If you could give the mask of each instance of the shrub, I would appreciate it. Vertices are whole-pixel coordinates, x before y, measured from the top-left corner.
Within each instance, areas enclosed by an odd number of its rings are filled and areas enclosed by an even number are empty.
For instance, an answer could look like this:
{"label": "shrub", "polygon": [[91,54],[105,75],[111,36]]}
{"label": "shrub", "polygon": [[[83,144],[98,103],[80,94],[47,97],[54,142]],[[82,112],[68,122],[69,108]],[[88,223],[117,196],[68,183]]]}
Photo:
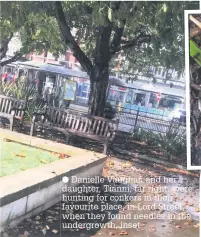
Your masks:
{"label": "shrub", "polygon": [[172,156],[176,157],[178,156],[182,156],[186,157],[186,132],[183,128],[178,122],[174,122],[172,121],[166,132],[163,133],[159,131],[158,132],[148,131],[150,130],[145,130],[141,128],[136,128],[130,138],[133,140],[143,142],[148,146],[152,146],[154,148],[160,149],[164,156],[166,157],[169,161]]}
{"label": "shrub", "polygon": [[177,156],[186,155],[186,131],[184,131],[183,127],[177,122],[173,122],[173,120],[165,133],[158,132],[158,138],[159,146],[163,152],[164,156],[169,160],[170,160],[171,156]]}
{"label": "shrub", "polygon": [[1,80],[0,85],[0,94],[11,97],[26,101],[25,117],[24,115],[25,120],[29,120],[30,121],[33,115],[34,111],[39,110],[39,109],[42,110],[44,106],[44,102],[41,101],[38,97],[38,95],[34,85],[31,85],[29,84],[27,79],[23,80],[19,78],[18,78],[14,81],[16,82],[6,82],[6,83]]}

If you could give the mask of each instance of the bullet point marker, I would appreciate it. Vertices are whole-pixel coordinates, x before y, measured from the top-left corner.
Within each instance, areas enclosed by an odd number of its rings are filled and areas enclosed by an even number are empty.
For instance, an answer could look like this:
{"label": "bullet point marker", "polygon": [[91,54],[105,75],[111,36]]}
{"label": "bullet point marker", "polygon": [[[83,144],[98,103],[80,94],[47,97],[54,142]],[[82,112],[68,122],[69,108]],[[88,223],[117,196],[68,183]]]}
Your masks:
{"label": "bullet point marker", "polygon": [[67,183],[69,180],[69,178],[65,176],[62,178],[63,183]]}

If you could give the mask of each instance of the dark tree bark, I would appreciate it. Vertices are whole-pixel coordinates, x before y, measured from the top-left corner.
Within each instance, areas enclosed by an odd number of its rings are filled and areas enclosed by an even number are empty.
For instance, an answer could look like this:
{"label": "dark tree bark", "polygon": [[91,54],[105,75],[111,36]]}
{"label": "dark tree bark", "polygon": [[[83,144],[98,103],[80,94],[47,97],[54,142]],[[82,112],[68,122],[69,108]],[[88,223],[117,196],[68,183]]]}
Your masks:
{"label": "dark tree bark", "polygon": [[6,39],[5,39],[1,42],[0,53],[0,67],[2,67],[10,63],[14,62],[18,60],[22,57],[22,54],[20,52],[16,52],[14,56],[9,59],[3,60],[6,56],[6,54],[8,50],[8,45],[11,40],[13,36],[13,33],[11,33],[9,37]]}
{"label": "dark tree bark", "polygon": [[109,74],[109,67],[105,65],[97,65],[93,67],[91,76],[90,81],[90,87],[89,106],[89,113],[92,115],[100,116],[100,117],[104,116],[104,112],[106,99],[106,93],[108,84]]}
{"label": "dark tree bark", "polygon": [[0,62],[0,67],[2,67],[10,63],[14,62],[18,60],[22,57],[22,54],[19,52],[18,52],[11,58]]}
{"label": "dark tree bark", "polygon": [[[109,63],[112,56],[123,49],[126,49],[135,46],[140,46],[142,43],[150,41],[150,36],[145,34],[138,34],[135,39],[127,40],[126,42],[122,42],[122,38],[126,21],[127,20],[122,20],[121,27],[115,27],[113,23],[109,21],[107,14],[104,20],[106,24],[103,26],[99,25],[97,28],[96,43],[93,64],[90,60],[81,49],[75,39],[71,34],[71,30],[66,20],[61,1],[55,2],[56,18],[61,32],[65,43],[72,51],[74,56],[79,62],[83,68],[89,75],[91,88],[90,87],[89,106],[89,114],[99,116],[104,116],[105,103],[108,84],[109,78]],[[120,7],[121,3],[120,1],[118,2],[111,2],[110,7],[113,11],[117,11]]]}
{"label": "dark tree bark", "polygon": [[89,108],[89,113],[92,115],[100,116],[104,116],[104,111],[106,99],[106,94],[109,78],[109,63],[111,59],[110,46],[110,38],[112,29],[112,25],[109,21],[107,25],[108,26],[99,26],[97,30],[98,30],[97,36],[96,39],[96,45],[94,58],[94,62],[90,76],[90,81],[91,89],[90,87]]}
{"label": "dark tree bark", "polygon": [[13,36],[13,33],[11,32],[9,37],[3,40],[2,39],[0,50],[0,67],[2,67],[10,63],[14,62],[18,60],[22,57],[22,54],[20,52],[16,52],[14,56],[9,59],[3,60],[1,59],[4,59],[6,56],[6,54],[8,50],[8,45],[10,42]]}
{"label": "dark tree bark", "polygon": [[73,54],[82,66],[85,71],[90,75],[91,73],[92,68],[92,64],[88,57],[86,56],[79,46],[75,40],[75,39],[71,33],[71,30],[69,26],[66,21],[65,15],[62,7],[62,3],[58,1],[56,3],[55,1],[56,18],[59,25],[60,30],[62,34],[65,44],[72,50]]}
{"label": "dark tree bark", "polygon": [[47,60],[48,50],[46,48],[44,51],[44,64]]}
{"label": "dark tree bark", "polygon": [[0,60],[1,60],[5,57],[8,50],[8,45],[11,40],[13,36],[13,33],[11,33],[9,37],[5,39],[2,40],[0,50]]}

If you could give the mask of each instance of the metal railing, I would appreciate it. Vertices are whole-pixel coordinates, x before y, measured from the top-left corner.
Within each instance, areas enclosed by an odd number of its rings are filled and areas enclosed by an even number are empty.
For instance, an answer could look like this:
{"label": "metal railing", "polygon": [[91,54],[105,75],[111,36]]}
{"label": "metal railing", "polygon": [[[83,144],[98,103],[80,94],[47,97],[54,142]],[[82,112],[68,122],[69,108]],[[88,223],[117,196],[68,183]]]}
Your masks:
{"label": "metal railing", "polygon": [[[157,132],[166,132],[170,126],[171,122],[174,118],[171,119],[166,116],[163,115],[165,114],[159,115],[157,115],[153,113],[149,113],[145,111],[141,112],[138,108],[137,112],[136,110],[126,110],[122,108],[117,106],[113,106],[116,111],[116,118],[120,120],[120,124],[125,125],[130,127],[126,131],[131,132],[137,127],[141,128],[145,130],[149,130]],[[186,132],[186,127],[185,123],[183,123],[179,122],[181,126],[180,125],[181,132]],[[78,105],[84,108],[86,108],[85,106],[79,103],[73,103],[74,105]],[[76,109],[74,110],[79,110],[80,108]]]}
{"label": "metal railing", "polygon": [[119,120],[120,122],[120,124],[128,125],[132,127],[131,131],[135,129],[134,128],[138,127],[143,129],[145,130],[149,130],[157,132],[161,132],[163,133],[167,132],[167,131],[170,126],[172,121],[178,122],[180,126],[181,133],[186,132],[186,127],[185,123],[181,122],[177,119],[172,118],[172,120],[167,120],[167,117],[165,120],[163,116],[156,118],[150,116],[150,118],[147,113],[145,116],[145,113],[139,111],[139,108],[137,112],[136,110],[136,113],[132,113],[126,112],[121,111],[117,112],[116,116]]}

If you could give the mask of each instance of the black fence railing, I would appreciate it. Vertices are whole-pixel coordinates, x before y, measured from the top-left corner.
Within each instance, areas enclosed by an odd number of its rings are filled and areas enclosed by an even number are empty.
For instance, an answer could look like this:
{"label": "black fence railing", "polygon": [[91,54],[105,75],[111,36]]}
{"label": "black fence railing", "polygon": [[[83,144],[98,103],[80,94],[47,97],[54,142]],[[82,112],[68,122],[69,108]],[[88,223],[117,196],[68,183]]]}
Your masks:
{"label": "black fence railing", "polygon": [[117,118],[119,119],[120,123],[121,124],[128,125],[132,127],[133,129],[130,129],[131,132],[134,128],[141,128],[145,130],[149,130],[157,132],[161,132],[163,133],[167,132],[172,122],[178,123],[179,125],[179,129],[181,133],[185,133],[186,131],[186,127],[185,123],[180,121],[177,119],[172,118],[172,120],[163,120],[159,118],[153,118],[146,116],[142,115],[142,113],[138,110],[135,114],[133,113],[123,112],[121,111],[117,112],[116,117]]}
{"label": "black fence railing", "polygon": [[[128,126],[127,132],[131,132],[132,131],[136,128],[141,128],[145,130],[148,130],[156,132],[163,132],[163,133],[167,132],[167,131],[170,126],[172,121],[179,123],[180,130],[181,134],[186,132],[185,117],[182,122],[181,120],[180,122],[178,118],[171,118],[173,119],[163,116],[165,115],[157,115],[152,113],[148,113],[142,112],[138,110],[126,110],[121,107],[117,106],[113,107],[116,111],[116,118],[120,120],[120,124]],[[83,107],[87,106],[82,104],[83,103],[78,103],[74,102],[73,104],[78,105]]]}

